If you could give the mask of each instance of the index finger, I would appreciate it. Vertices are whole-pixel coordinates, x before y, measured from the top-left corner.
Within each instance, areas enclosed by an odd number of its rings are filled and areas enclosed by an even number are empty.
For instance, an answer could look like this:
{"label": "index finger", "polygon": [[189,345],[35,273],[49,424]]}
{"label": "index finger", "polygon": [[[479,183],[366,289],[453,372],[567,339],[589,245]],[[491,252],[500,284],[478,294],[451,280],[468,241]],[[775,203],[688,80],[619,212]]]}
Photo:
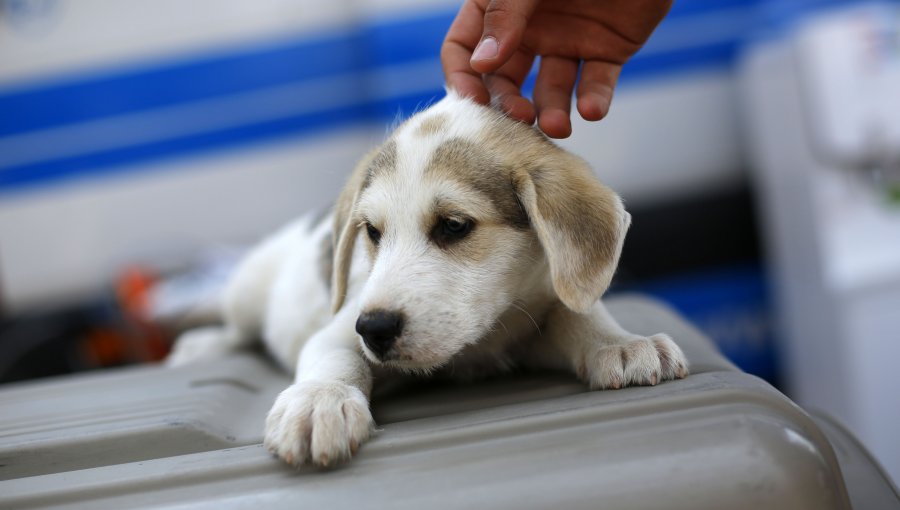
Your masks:
{"label": "index finger", "polygon": [[461,95],[471,97],[479,103],[486,104],[490,103],[490,95],[482,79],[481,74],[471,68],[470,61],[472,54],[482,35],[484,18],[484,12],[474,1],[466,1],[461,8],[448,31],[441,49],[441,59],[445,80],[449,87],[455,90]]}

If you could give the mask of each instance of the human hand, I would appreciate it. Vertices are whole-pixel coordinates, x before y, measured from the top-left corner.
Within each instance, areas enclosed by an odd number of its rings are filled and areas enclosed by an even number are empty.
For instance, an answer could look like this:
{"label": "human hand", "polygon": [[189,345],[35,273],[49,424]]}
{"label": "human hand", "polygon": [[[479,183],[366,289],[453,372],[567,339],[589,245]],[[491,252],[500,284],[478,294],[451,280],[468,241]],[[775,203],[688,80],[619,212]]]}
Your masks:
{"label": "human hand", "polygon": [[[571,134],[570,110],[572,93],[577,81],[577,109],[585,120],[598,121],[607,114],[622,65],[643,45],[671,7],[672,0],[466,0],[446,35],[441,52],[445,80],[451,88],[483,104],[488,104],[492,98],[512,117],[527,123],[534,123],[536,116],[541,130],[552,138],[565,138]],[[534,104],[521,95],[521,87],[537,55],[542,58],[533,93]]]}

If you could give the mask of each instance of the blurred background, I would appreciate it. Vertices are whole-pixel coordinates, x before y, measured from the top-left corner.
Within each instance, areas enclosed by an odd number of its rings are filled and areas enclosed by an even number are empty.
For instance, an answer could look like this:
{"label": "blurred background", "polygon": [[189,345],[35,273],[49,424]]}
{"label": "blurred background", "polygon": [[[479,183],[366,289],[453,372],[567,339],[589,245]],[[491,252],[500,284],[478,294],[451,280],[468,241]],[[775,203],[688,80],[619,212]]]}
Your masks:
{"label": "blurred background", "polygon": [[[390,124],[444,96],[438,48],[460,2],[444,0],[350,0],[323,2],[289,0],[4,0],[0,2],[0,383],[158,360],[180,329],[212,320],[218,288],[245,247],[295,216],[329,206],[357,158],[382,140]],[[561,143],[590,162],[601,179],[622,194],[634,218],[613,292],[645,291],[666,301],[706,332],[737,365],[776,384],[802,405],[821,409],[843,421],[874,453],[896,480],[900,478],[900,382],[894,377],[900,355],[900,10],[898,2],[777,0],[679,0],[646,47],[625,67],[609,118],[595,125],[576,121],[573,136]]]}

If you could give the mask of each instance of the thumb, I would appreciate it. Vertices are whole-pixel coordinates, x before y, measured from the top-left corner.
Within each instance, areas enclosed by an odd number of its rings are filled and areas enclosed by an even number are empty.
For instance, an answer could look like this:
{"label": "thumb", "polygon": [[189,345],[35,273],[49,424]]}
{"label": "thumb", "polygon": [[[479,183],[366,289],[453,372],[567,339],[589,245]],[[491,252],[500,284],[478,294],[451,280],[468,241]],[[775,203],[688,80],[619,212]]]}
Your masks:
{"label": "thumb", "polygon": [[473,53],[470,63],[473,70],[482,73],[489,73],[498,69],[511,58],[518,48],[520,44],[529,20],[540,0],[491,0],[484,12],[484,27],[481,40]]}

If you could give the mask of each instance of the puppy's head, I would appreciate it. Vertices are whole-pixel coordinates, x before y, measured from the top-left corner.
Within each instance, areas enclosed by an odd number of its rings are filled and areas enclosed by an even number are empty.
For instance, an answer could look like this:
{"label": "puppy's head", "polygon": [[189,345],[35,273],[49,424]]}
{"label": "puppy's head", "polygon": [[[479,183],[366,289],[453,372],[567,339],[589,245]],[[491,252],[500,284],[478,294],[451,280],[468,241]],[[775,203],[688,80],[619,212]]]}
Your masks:
{"label": "puppy's head", "polygon": [[361,294],[358,327],[364,352],[373,361],[411,370],[426,370],[445,364],[455,353],[481,339],[497,325],[498,318],[516,302],[542,293],[578,312],[586,312],[608,287],[616,266],[630,218],[617,195],[597,181],[585,162],[555,146],[536,130],[451,93],[444,100],[401,125],[384,145],[363,159],[339,199],[335,220],[336,242],[333,289],[335,311],[341,307],[345,297],[350,260],[357,238],[366,244],[373,268]]}

